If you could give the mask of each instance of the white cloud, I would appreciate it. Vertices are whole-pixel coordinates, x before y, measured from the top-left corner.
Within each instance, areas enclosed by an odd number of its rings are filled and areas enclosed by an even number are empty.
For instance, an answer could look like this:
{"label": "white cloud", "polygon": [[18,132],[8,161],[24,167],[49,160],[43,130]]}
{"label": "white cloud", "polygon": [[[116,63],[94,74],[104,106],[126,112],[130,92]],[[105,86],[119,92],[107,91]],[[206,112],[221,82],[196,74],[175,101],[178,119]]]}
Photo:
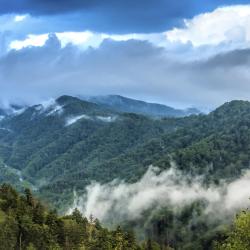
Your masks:
{"label": "white cloud", "polygon": [[39,47],[43,46],[48,39],[48,34],[35,35],[29,34],[26,39],[22,40],[15,40],[11,42],[9,46],[11,48],[9,49],[14,49],[18,50],[22,49],[26,47],[33,46],[39,46]]}
{"label": "white cloud", "polygon": [[166,32],[166,36],[169,41],[174,42],[179,42],[186,43],[191,42],[193,46],[212,45],[217,45],[221,43],[232,43],[244,45],[249,45],[250,37],[250,5],[236,5],[234,6],[230,6],[218,8],[213,11],[209,13],[204,13],[196,16],[192,19],[184,21],[186,27],[182,28],[175,28],[172,30]]}
{"label": "white cloud", "polygon": [[45,115],[48,116],[58,114],[62,114],[63,110],[63,107],[59,105],[57,105],[53,107],[51,111],[50,109],[49,112]]}
{"label": "white cloud", "polygon": [[[81,32],[59,32],[55,33],[60,42],[62,47],[64,47],[68,44],[72,44],[85,49],[91,46],[95,48],[99,47],[102,42],[106,39],[110,39],[116,41],[127,41],[132,39],[136,40],[145,41],[149,41],[160,46],[166,46],[167,41],[163,33],[147,34],[128,34],[118,35],[114,34],[96,33],[89,31],[83,31]],[[44,34],[29,34],[25,39],[21,40],[16,40],[12,41],[9,45],[10,49],[14,49],[19,50],[31,46],[38,46],[40,47],[44,45],[48,39],[49,33]]]}
{"label": "white cloud", "polygon": [[85,31],[83,32],[68,32],[56,33],[57,36],[61,43],[62,47],[64,47],[69,43],[71,43],[75,45],[82,45],[85,43],[86,43],[92,39],[94,35],[95,34],[89,31]]}
{"label": "white cloud", "polygon": [[87,218],[91,215],[105,222],[114,217],[118,220],[135,219],[139,218],[143,215],[145,211],[150,210],[154,211],[163,207],[171,207],[175,210],[182,208],[186,205],[198,200],[203,200],[207,202],[206,209],[203,211],[208,215],[224,216],[231,215],[241,209],[245,209],[249,204],[250,172],[248,171],[240,178],[230,183],[224,183],[220,186],[216,186],[204,187],[201,183],[201,179],[193,177],[191,183],[188,177],[174,168],[160,173],[158,168],[150,167],[143,177],[138,182],[132,183],[128,183],[116,180],[106,184],[102,184],[94,182],[86,188],[86,195],[78,197],[74,192],[75,198],[73,206],[68,210],[69,214],[76,206]]}
{"label": "white cloud", "polygon": [[[132,39],[142,41],[148,41],[158,47],[165,47],[172,56],[183,60],[196,59],[201,57],[206,58],[217,53],[229,51],[238,48],[245,48],[250,46],[250,5],[236,5],[218,8],[211,12],[203,13],[192,18],[184,21],[184,28],[176,28],[160,33],[153,33],[141,34],[133,33],[120,35],[116,34],[99,33],[86,30],[75,32],[57,32],[55,33],[59,39],[63,48],[70,43],[84,49],[90,47],[98,48],[105,39],[110,39],[116,41],[127,41]],[[29,33],[25,39],[18,39],[11,41],[9,47],[18,50],[30,46],[43,46],[48,38],[48,33],[39,34]],[[0,21],[4,28],[0,27],[0,30],[20,29],[24,29],[24,23],[22,27],[22,21],[17,24],[13,20],[10,28],[9,20],[7,23],[6,18]],[[26,20],[25,14],[25,27],[39,25],[39,20],[34,20],[30,17]],[[23,20],[24,16],[12,16],[7,16],[13,19]]]}
{"label": "white cloud", "polygon": [[97,116],[96,118],[104,122],[114,122],[116,119],[116,117],[114,116]]}
{"label": "white cloud", "polygon": [[27,18],[27,15],[16,15],[14,18],[15,23],[16,22],[20,22]]}
{"label": "white cloud", "polygon": [[75,123],[79,120],[83,118],[86,119],[91,119],[91,117],[87,115],[83,114],[84,115],[74,116],[76,117],[71,117],[66,120],[66,122],[65,126],[69,126]]}
{"label": "white cloud", "polygon": [[[121,34],[123,35],[115,34],[99,33],[86,30],[70,32],[64,32],[62,28],[55,33],[58,37],[63,47],[70,43],[76,45],[84,50],[90,46],[96,48],[106,39],[111,39],[115,41],[126,41],[131,39],[148,41],[157,46],[165,47],[173,56],[182,57],[182,60],[192,58],[207,57],[220,52],[223,52],[237,48],[249,47],[250,43],[250,5],[236,5],[218,8],[211,12],[203,13],[192,18],[184,21],[184,28],[176,28],[160,33],[147,33],[143,34],[139,33]],[[27,15],[4,15],[0,16],[0,32],[11,31],[11,36],[8,40],[9,48],[18,50],[30,46],[43,46],[48,38],[48,31],[47,26],[51,26],[51,30],[56,30],[53,23],[48,23],[44,24],[42,18],[37,18]],[[202,50],[198,48],[202,45]],[[36,33],[40,30],[40,34]]]}

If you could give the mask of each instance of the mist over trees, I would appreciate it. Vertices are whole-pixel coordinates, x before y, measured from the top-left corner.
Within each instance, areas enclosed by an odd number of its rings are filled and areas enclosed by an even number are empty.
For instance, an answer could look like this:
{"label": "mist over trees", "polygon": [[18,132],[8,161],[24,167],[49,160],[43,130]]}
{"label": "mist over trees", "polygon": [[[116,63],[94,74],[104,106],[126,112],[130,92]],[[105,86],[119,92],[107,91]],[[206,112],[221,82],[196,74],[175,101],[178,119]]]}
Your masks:
{"label": "mist over trees", "polygon": [[81,215],[78,210],[74,210],[71,215],[61,217],[53,210],[47,208],[38,200],[33,196],[29,189],[26,189],[23,195],[18,194],[11,186],[4,184],[0,187],[0,249],[4,250],[19,249],[17,250],[25,249],[30,250],[63,249],[67,250],[78,249],[95,250],[100,249],[107,250],[112,249],[131,250],[148,249],[137,245],[133,232],[125,232],[118,226],[115,230],[111,231],[102,227],[98,220],[91,217],[89,220]]}

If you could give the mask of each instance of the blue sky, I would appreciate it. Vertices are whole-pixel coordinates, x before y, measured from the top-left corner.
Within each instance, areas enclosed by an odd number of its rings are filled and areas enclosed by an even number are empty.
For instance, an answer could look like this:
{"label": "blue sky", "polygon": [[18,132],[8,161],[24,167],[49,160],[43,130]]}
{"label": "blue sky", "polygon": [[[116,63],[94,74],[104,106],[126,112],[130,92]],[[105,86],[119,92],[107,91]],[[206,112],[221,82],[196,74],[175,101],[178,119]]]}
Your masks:
{"label": "blue sky", "polygon": [[67,1],[63,0],[0,0],[0,85],[1,89],[0,98],[2,104],[6,105],[12,102],[19,102],[34,103],[63,94],[84,95],[119,94],[135,98],[164,103],[180,107],[194,106],[202,108],[212,108],[232,99],[250,99],[250,75],[248,71],[250,60],[250,1],[212,0],[208,1],[186,0],[179,1],[167,0],[105,0],[82,1],[78,0]]}

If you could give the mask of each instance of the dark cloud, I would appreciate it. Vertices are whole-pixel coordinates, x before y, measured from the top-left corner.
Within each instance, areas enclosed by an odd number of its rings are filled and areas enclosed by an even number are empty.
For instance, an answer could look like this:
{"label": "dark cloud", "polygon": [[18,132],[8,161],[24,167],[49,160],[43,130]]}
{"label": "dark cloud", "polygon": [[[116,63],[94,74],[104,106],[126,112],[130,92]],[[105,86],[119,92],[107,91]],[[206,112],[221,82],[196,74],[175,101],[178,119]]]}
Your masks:
{"label": "dark cloud", "polygon": [[233,67],[238,67],[250,64],[250,49],[237,49],[237,50],[226,52],[228,53],[222,53],[215,56],[206,61],[205,63],[201,64],[201,67],[205,67],[205,68],[209,67],[213,68],[218,67],[228,68]]}
{"label": "dark cloud", "polygon": [[[71,1],[65,0],[58,1],[54,0],[49,1],[35,0],[33,1],[29,0],[17,1],[9,0],[1,4],[0,13],[28,13],[35,16],[41,16],[45,15],[52,21],[50,23],[61,22],[66,30],[72,30],[89,29],[94,31],[123,33],[132,32],[143,32],[164,30],[166,28],[178,23],[180,19],[190,12],[192,12],[192,5],[189,0],[178,1],[160,0],[156,2],[153,0],[130,0],[126,1],[122,0],[110,0],[106,1],[100,0],[75,0]],[[55,32],[58,30],[52,30]]]}
{"label": "dark cloud", "polygon": [[162,48],[156,47],[149,43],[144,41],[131,40],[122,42],[117,42],[110,40],[105,40],[98,49],[90,48],[82,52],[76,47],[71,45],[61,49],[57,36],[51,35],[45,46],[27,48],[17,51],[11,51],[0,59],[0,98],[5,102],[24,101],[30,103],[35,103],[50,97],[55,97],[63,94],[80,95],[118,94],[170,104],[178,104],[184,106],[194,105],[199,107],[203,106],[214,107],[232,99],[250,99],[250,85],[249,60],[239,58],[248,57],[249,51],[239,50],[211,58],[205,61],[183,63],[175,60]]}
{"label": "dark cloud", "polygon": [[[210,11],[220,5],[227,4],[247,3],[249,1],[243,0],[205,0],[201,1],[191,0],[183,0],[179,1],[169,0],[107,0],[35,0],[0,0],[0,14],[15,13],[28,13],[35,16],[50,16],[51,21],[61,23],[65,26],[65,29],[70,30],[89,29],[94,31],[123,33],[136,32],[156,32],[165,30],[173,26],[180,25],[183,18],[188,18],[205,11]],[[55,32],[58,30],[52,30]]]}

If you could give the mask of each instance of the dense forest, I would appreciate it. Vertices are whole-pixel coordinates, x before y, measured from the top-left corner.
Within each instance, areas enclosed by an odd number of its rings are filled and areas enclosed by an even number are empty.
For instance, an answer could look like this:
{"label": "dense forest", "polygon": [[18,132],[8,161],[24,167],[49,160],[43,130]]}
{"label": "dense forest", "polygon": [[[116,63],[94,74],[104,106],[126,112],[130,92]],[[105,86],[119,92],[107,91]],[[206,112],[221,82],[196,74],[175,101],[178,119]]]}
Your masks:
{"label": "dense forest", "polygon": [[0,188],[0,249],[5,250],[17,249],[38,250],[44,250],[49,249],[53,250],[60,249],[70,250],[74,249],[97,250],[106,250],[113,249],[122,250],[159,249],[156,243],[148,241],[139,246],[136,242],[133,232],[124,232],[119,226],[113,231],[103,228],[98,220],[93,218],[88,219],[83,217],[77,209],[70,215],[59,217],[55,210],[48,210],[39,200],[35,199],[30,190],[26,189],[23,195],[19,195],[10,185],[4,184]]}
{"label": "dense forest", "polygon": [[[115,179],[123,180],[128,184],[135,183],[141,180],[150,165],[157,166],[160,172],[166,171],[174,166],[184,176],[189,177],[189,184],[196,177],[201,177],[201,184],[205,187],[220,187],[221,183],[227,184],[241,177],[245,170],[249,170],[250,156],[250,103],[245,101],[233,101],[225,104],[208,114],[193,115],[186,117],[154,117],[133,113],[126,113],[107,107],[68,96],[63,96],[48,104],[35,105],[13,115],[8,115],[0,121],[0,183],[7,182],[13,185],[18,191],[22,192],[28,188],[45,204],[49,204],[49,209],[37,201],[31,206],[24,209],[22,215],[36,227],[41,227],[46,231],[49,227],[46,221],[53,208],[58,208],[59,215],[54,213],[55,218],[59,220],[63,228],[73,226],[75,231],[84,229],[75,228],[75,220],[72,216],[80,215],[76,210],[71,216],[62,216],[73,203],[74,193],[84,194],[88,186],[94,181],[102,184],[111,182]],[[213,249],[216,245],[220,249],[245,249],[234,247],[230,248],[235,232],[241,228],[236,225],[247,223],[248,212],[243,213],[237,218],[231,233],[229,226],[236,212],[229,215],[226,219],[222,216],[213,220],[213,216],[209,215],[205,212],[208,205],[206,200],[198,199],[182,206],[178,209],[167,203],[156,209],[152,208],[146,209],[140,218],[127,218],[120,222],[122,238],[130,237],[137,240],[136,249],[147,245],[148,249],[162,249],[169,247],[176,249]],[[75,240],[86,246],[82,249],[98,249],[92,247],[93,242],[98,242],[95,237],[100,237],[107,241],[108,247],[99,249],[119,249],[112,246],[117,225],[115,215],[113,221],[102,226],[98,221],[97,226],[92,220],[80,219],[85,222],[85,233],[96,227],[94,235]],[[7,199],[4,192],[10,192],[7,196],[16,198],[6,204],[15,203],[15,209],[2,207],[2,221],[8,218],[11,233],[9,239],[14,239],[12,244],[17,244],[19,232],[17,207],[25,206],[25,195],[20,195],[9,186],[3,186],[4,189],[1,200]],[[32,214],[36,213],[36,209],[43,210],[43,221],[40,225],[35,222]],[[64,241],[59,241],[52,237],[53,244],[60,249],[68,249],[63,235]],[[24,246],[39,249],[39,243],[22,240]],[[134,237],[126,235],[132,230],[136,233]],[[111,231],[104,229],[107,225]],[[106,235],[99,236],[100,232]],[[245,218],[243,223],[240,218]]]}

